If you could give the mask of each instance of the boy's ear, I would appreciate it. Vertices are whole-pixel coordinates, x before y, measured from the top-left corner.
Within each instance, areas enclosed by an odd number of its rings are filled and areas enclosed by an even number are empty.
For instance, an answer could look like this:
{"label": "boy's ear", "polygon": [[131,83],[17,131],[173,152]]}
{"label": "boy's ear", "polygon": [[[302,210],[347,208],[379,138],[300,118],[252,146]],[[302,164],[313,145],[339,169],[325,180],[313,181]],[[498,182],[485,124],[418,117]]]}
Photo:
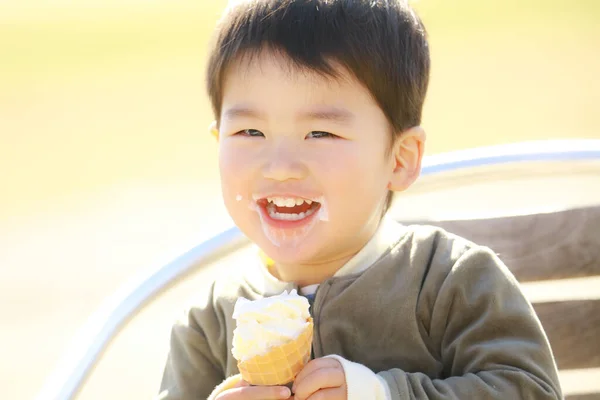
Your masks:
{"label": "boy's ear", "polygon": [[213,120],[209,126],[209,131],[212,136],[218,141],[219,139],[219,133],[217,121],[215,120],[214,122]]}
{"label": "boy's ear", "polygon": [[426,137],[425,131],[419,126],[409,129],[401,134],[401,136],[396,140],[392,149],[395,164],[391,180],[390,179],[389,189],[395,191],[404,191],[413,184],[420,174],[422,158],[424,153],[424,148]]}

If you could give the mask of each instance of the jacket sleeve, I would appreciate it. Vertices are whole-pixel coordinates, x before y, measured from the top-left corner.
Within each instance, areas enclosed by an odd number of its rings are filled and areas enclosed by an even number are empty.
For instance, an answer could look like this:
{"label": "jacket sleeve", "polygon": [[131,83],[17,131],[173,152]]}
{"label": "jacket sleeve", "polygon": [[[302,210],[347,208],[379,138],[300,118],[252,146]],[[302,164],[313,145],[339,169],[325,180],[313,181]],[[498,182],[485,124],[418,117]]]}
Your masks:
{"label": "jacket sleeve", "polygon": [[416,399],[446,400],[471,399],[562,399],[557,370],[547,337],[531,305],[524,296],[515,278],[497,256],[487,248],[477,247],[464,251],[442,283],[432,309],[429,324],[429,335],[439,352],[443,379],[432,379],[424,374],[394,369],[378,373],[388,384],[391,398],[395,400]]}
{"label": "jacket sleeve", "polygon": [[[173,326],[171,332],[170,348],[160,388],[160,393],[157,398],[163,400],[190,400],[207,399],[215,387],[222,383],[225,378],[223,368],[219,360],[219,356],[215,349],[218,345],[218,335],[209,333],[219,331],[219,322],[214,310],[208,306],[201,306],[190,310],[178,321]],[[209,295],[212,299],[212,289]]]}

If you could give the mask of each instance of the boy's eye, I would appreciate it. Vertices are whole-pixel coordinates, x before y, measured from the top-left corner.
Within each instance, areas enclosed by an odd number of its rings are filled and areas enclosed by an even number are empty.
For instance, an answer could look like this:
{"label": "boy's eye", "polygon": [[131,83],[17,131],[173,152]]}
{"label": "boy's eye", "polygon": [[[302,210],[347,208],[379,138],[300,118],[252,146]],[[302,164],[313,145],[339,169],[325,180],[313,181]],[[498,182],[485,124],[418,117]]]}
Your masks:
{"label": "boy's eye", "polygon": [[264,134],[258,130],[254,129],[244,129],[244,130],[237,132],[236,135],[238,135],[250,137],[264,137]]}
{"label": "boy's eye", "polygon": [[315,139],[322,138],[336,138],[336,136],[328,132],[320,131],[312,131],[305,137],[308,138],[317,138]]}

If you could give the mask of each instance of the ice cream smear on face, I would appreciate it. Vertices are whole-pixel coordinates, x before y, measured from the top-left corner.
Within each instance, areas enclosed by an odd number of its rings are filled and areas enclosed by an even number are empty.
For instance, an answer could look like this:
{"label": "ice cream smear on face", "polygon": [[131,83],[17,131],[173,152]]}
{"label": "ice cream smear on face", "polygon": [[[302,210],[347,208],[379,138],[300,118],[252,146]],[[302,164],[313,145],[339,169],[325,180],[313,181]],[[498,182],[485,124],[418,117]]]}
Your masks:
{"label": "ice cream smear on face", "polygon": [[289,292],[285,291],[279,295],[252,301],[244,298],[238,298],[234,308],[233,317],[236,321],[236,327],[234,331],[232,353],[238,361],[245,361],[252,357],[266,353],[272,348],[280,346],[287,342],[295,340],[311,324],[308,299],[297,294],[296,289]]}

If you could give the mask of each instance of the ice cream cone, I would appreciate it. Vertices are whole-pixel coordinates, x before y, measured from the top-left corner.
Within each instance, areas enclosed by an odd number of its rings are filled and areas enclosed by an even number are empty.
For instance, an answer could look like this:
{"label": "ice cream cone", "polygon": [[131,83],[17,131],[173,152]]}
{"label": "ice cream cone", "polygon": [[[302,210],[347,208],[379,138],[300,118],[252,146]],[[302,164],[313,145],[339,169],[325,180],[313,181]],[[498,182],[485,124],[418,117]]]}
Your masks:
{"label": "ice cream cone", "polygon": [[263,354],[251,357],[247,360],[238,362],[238,368],[244,380],[253,385],[284,385],[292,382],[305,365],[310,360],[313,331],[313,321],[310,317],[307,321],[309,324],[295,340],[291,340],[279,346],[273,347]]}

